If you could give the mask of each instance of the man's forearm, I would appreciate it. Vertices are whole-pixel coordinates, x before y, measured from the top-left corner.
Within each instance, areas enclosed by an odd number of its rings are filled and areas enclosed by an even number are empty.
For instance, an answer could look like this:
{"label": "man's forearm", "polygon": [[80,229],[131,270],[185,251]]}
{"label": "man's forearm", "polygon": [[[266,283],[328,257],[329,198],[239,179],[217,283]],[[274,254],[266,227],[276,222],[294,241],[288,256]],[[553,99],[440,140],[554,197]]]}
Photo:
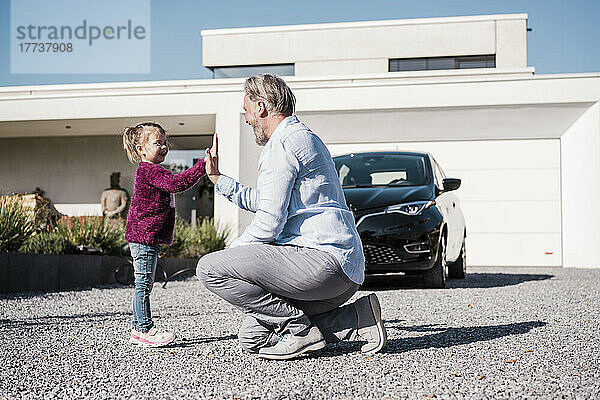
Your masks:
{"label": "man's forearm", "polygon": [[257,202],[258,198],[256,189],[244,185],[225,175],[221,174],[214,184],[217,192],[239,207],[247,211],[256,212],[257,208]]}

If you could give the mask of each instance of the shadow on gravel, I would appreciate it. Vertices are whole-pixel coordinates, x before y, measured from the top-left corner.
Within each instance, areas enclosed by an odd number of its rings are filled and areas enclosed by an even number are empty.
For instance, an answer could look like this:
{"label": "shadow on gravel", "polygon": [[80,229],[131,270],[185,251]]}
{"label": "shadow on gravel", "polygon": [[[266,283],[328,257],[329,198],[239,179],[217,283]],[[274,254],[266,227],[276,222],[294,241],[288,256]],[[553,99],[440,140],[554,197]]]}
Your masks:
{"label": "shadow on gravel", "polygon": [[237,339],[237,335],[226,335],[228,336],[212,337],[207,337],[192,339],[178,339],[170,345],[164,347],[166,348],[183,348],[196,346],[196,345],[219,341],[223,341]]}
{"label": "shadow on gravel", "polygon": [[491,340],[506,336],[523,334],[527,333],[533,329],[548,325],[540,320],[516,323],[499,325],[452,328],[437,327],[434,325],[429,325],[412,327],[388,326],[387,329],[395,329],[416,332],[428,332],[439,331],[430,335],[400,339],[393,339],[389,341],[383,353],[400,353],[419,349],[438,348],[443,348],[483,341]]}
{"label": "shadow on gravel", "polygon": [[[544,274],[521,274],[499,273],[468,273],[465,279],[452,279],[447,281],[446,289],[459,288],[490,288],[517,285],[524,282],[533,281],[546,280],[554,277],[554,275]],[[424,288],[421,276],[399,275],[391,274],[389,275],[371,275],[366,277],[361,289],[378,290],[384,290],[408,288]]]}
{"label": "shadow on gravel", "polygon": [[68,324],[70,325],[80,323],[98,323],[104,321],[113,319],[116,317],[130,316],[130,312],[108,312],[104,313],[95,313],[72,315],[64,315],[50,316],[36,317],[24,319],[0,319],[0,328],[8,328],[34,326],[46,326],[52,324]]}
{"label": "shadow on gravel", "polygon": [[553,278],[555,275],[545,274],[520,274],[498,273],[471,273],[464,279],[455,279],[447,281],[447,287],[452,288],[487,288],[517,285],[524,282],[545,280]]}
{"label": "shadow on gravel", "polygon": [[[545,326],[547,323],[539,321],[531,321],[511,324],[455,328],[448,328],[440,325],[404,326],[390,325],[398,320],[385,321],[387,330],[394,329],[410,332],[436,332],[429,335],[399,339],[390,339],[381,353],[396,354],[422,349],[437,348],[444,348],[491,340],[506,336],[525,334],[533,329]],[[320,352],[312,354],[308,357],[332,357],[360,351],[361,342],[342,342],[332,346],[328,346]]]}

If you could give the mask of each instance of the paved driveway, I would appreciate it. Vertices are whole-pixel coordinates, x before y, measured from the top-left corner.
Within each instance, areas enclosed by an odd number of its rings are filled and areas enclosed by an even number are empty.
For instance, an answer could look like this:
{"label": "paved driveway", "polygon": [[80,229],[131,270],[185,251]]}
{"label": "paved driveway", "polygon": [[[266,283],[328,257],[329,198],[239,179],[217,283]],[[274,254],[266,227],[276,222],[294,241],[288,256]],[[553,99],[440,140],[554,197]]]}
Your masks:
{"label": "paved driveway", "polygon": [[450,281],[450,288],[443,290],[414,288],[411,279],[371,280],[359,295],[372,290],[380,297],[390,341],[384,353],[366,358],[359,353],[360,343],[346,343],[327,347],[320,352],[298,360],[282,362],[260,360],[241,351],[235,337],[242,315],[193,280],[170,283],[166,290],[156,285],[153,294],[153,309],[158,325],[175,329],[179,338],[173,347],[158,349],[136,348],[127,343],[132,288],[117,287],[59,293],[4,297],[0,299],[0,398],[243,398],[334,398],[394,399],[403,398],[600,398],[600,270],[519,268],[472,268],[466,281]]}

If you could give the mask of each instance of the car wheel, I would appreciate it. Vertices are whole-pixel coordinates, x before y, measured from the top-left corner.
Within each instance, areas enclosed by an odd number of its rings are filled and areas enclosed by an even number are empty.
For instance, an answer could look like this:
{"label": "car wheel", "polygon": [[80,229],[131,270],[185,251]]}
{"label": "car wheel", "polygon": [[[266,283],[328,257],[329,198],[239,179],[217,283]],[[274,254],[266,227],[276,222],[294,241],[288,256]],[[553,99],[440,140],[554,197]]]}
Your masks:
{"label": "car wheel", "polygon": [[448,270],[449,274],[448,273],[449,278],[464,279],[466,275],[466,255],[465,240],[463,239],[462,247],[461,252],[457,260],[449,266]]}
{"label": "car wheel", "polygon": [[423,275],[424,286],[428,288],[444,288],[445,286],[448,269],[446,261],[446,240],[442,237],[439,247],[438,252],[438,256],[436,261],[434,265],[431,269],[426,271]]}

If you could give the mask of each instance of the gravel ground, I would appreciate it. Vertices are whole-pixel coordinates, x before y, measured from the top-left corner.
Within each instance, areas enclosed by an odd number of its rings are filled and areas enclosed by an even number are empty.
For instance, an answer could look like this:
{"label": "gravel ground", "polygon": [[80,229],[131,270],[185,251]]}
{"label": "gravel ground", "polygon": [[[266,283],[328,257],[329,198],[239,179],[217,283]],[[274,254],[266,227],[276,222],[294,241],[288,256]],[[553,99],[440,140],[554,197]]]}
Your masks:
{"label": "gravel ground", "polygon": [[132,347],[128,342],[132,288],[116,287],[47,294],[27,294],[0,297],[0,398],[206,398],[235,399],[258,398],[394,399],[517,398],[600,398],[600,270],[535,268],[471,268],[467,279],[450,281],[449,289],[439,290],[417,288],[418,280],[406,277],[370,279],[357,296],[373,290],[379,295],[390,341],[383,353],[368,358],[359,353],[360,343],[331,344],[321,351],[297,360],[282,362],[260,360],[242,351],[235,337],[242,315],[195,280],[171,282],[165,290],[157,283],[152,296],[154,316],[158,326],[173,329],[179,337],[172,347],[157,349]]}

